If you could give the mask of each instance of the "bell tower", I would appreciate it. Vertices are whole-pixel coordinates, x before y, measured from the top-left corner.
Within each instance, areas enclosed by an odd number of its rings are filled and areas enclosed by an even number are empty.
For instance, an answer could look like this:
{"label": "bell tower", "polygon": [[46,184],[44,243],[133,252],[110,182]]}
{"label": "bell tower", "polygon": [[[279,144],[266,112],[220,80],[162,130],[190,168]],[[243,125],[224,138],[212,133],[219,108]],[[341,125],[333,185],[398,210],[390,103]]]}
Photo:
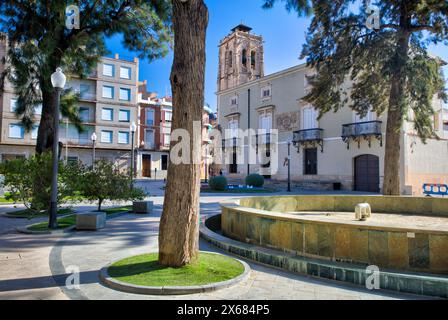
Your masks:
{"label": "bell tower", "polygon": [[251,34],[252,28],[241,24],[231,30],[231,33],[222,40],[219,45],[219,54],[218,87],[218,92],[243,84],[250,81],[258,79],[264,76],[264,63],[263,40],[262,36]]}

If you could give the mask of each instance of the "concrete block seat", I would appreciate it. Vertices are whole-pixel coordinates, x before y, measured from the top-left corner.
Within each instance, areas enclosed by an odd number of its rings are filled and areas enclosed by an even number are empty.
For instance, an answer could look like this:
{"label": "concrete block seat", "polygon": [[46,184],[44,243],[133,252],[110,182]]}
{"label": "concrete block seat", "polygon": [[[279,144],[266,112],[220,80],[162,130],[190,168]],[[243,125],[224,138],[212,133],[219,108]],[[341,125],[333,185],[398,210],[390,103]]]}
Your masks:
{"label": "concrete block seat", "polygon": [[133,213],[138,214],[151,214],[153,210],[154,202],[152,201],[137,201],[133,202]]}
{"label": "concrete block seat", "polygon": [[76,215],[76,228],[77,230],[94,231],[99,230],[105,228],[106,224],[106,213],[104,212],[90,212],[88,213],[81,213]]}

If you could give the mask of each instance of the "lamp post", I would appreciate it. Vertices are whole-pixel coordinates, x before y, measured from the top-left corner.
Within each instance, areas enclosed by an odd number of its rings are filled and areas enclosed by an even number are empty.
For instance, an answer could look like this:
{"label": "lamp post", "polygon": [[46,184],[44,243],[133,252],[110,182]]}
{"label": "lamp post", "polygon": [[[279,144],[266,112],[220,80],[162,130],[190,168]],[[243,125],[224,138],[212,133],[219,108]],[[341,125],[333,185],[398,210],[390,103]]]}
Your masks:
{"label": "lamp post", "polygon": [[135,156],[135,143],[134,141],[135,137],[135,133],[137,130],[137,126],[135,122],[132,122],[131,126],[130,124],[131,140],[132,147],[131,162],[131,185],[133,185],[134,174]]}
{"label": "lamp post", "polygon": [[291,142],[292,144],[291,140],[289,140],[287,141],[288,153],[288,190],[286,191],[291,192]]}
{"label": "lamp post", "polygon": [[91,138],[93,145],[92,166],[92,168],[95,168],[96,152],[96,146],[97,136],[95,132],[93,132],[91,136]]}
{"label": "lamp post", "polygon": [[56,229],[58,225],[57,222],[58,179],[59,136],[59,117],[60,99],[61,93],[65,86],[66,80],[66,76],[62,72],[62,68],[57,68],[55,72],[51,76],[51,82],[56,92],[56,104],[54,112],[54,125],[53,148],[52,178],[51,189],[51,199],[50,210],[49,229]]}

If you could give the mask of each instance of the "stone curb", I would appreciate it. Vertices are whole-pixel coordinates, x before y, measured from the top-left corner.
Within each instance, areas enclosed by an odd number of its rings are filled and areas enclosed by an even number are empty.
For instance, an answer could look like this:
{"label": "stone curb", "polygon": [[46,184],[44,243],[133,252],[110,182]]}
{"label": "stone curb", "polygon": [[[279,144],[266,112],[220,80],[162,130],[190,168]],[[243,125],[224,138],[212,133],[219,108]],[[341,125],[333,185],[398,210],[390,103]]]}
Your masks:
{"label": "stone curb", "polygon": [[[204,285],[179,287],[152,287],[140,286],[122,282],[109,276],[107,269],[116,262],[114,262],[105,267],[100,270],[100,281],[108,287],[115,290],[133,294],[148,295],[187,295],[201,293],[211,292],[231,287],[248,279],[251,270],[248,264],[241,260],[235,259],[244,266],[244,272],[239,277],[222,282]],[[209,254],[215,254],[220,255],[219,253],[207,252]]]}
{"label": "stone curb", "polygon": [[[368,276],[366,273],[366,267],[353,264],[323,260],[292,255],[281,251],[265,248],[250,244],[243,243],[223,236],[214,232],[207,227],[204,222],[200,224],[200,235],[203,239],[216,247],[246,259],[271,267],[281,269],[286,271],[316,278],[345,283],[349,285],[360,286],[365,286],[366,280]],[[414,273],[401,273],[389,271],[381,271],[380,275],[381,289],[391,292],[396,292],[421,296],[422,298],[427,297],[448,299],[448,278],[440,276]],[[221,215],[210,216],[207,220],[208,221]]]}

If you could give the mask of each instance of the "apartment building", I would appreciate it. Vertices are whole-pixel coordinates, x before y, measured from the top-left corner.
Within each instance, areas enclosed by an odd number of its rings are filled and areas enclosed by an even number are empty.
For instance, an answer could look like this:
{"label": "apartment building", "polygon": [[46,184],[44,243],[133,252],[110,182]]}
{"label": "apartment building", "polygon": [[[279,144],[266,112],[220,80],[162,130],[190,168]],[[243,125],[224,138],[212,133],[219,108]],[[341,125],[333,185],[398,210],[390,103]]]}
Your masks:
{"label": "apartment building", "polygon": [[[62,156],[66,162],[81,161],[89,166],[93,161],[93,149],[94,143],[96,150],[96,160],[101,159],[111,161],[117,164],[123,169],[127,169],[130,164],[132,146],[130,128],[131,123],[137,119],[137,94],[139,59],[124,59],[116,55],[112,58],[103,57],[92,74],[85,79],[80,79],[68,76],[66,88],[71,88],[80,94],[79,113],[82,120],[83,131],[79,132],[76,127],[65,118],[61,118],[60,133],[60,140],[63,144]],[[34,154],[41,111],[41,106],[36,107],[35,125],[30,132],[26,132],[14,112],[17,101],[14,91],[10,83],[6,82],[0,97],[0,133],[0,157],[2,161],[19,157],[27,157]],[[6,54],[6,43],[0,42],[0,58]],[[97,137],[96,141],[92,140],[93,132]]]}
{"label": "apartment building", "polygon": [[[288,141],[291,141],[291,179],[303,187],[322,188],[340,187],[347,190],[380,192],[384,175],[385,136],[387,119],[385,114],[378,117],[372,112],[362,119],[347,106],[336,113],[330,112],[318,120],[318,112],[310,105],[303,103],[302,99],[310,88],[306,76],[314,72],[302,64],[265,76],[254,76],[264,69],[260,52],[263,45],[262,36],[253,37],[250,27],[238,26],[219,45],[219,68],[217,97],[218,103],[218,122],[222,128],[232,133],[224,139],[225,158],[229,160],[224,167],[226,174],[231,177],[242,178],[249,173],[260,173],[275,181],[285,181],[287,177]],[[404,194],[421,195],[423,183],[448,183],[448,119],[441,100],[434,98],[434,127],[441,140],[430,139],[424,145],[414,132],[412,123],[406,121],[401,132],[401,189]],[[245,130],[249,128],[266,131],[251,142],[238,136],[237,129]],[[248,164],[248,148],[254,143],[257,154],[257,164]],[[408,116],[412,119],[412,113]]]}
{"label": "apartment building", "polygon": [[138,112],[138,144],[137,167],[137,176],[141,178],[166,179],[169,161],[169,156],[173,108],[171,97],[158,98],[156,93],[147,92],[147,81],[139,83],[138,101],[139,105]]}

